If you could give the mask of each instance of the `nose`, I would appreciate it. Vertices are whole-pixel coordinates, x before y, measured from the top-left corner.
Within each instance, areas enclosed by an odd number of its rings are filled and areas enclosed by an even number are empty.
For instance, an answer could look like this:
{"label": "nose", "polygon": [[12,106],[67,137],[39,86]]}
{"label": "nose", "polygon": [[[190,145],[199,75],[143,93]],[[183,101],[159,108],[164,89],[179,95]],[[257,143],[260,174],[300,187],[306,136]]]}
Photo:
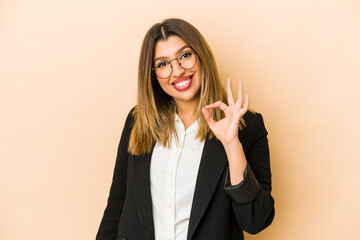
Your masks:
{"label": "nose", "polygon": [[180,65],[178,61],[176,60],[174,61],[172,61],[172,76],[177,77],[182,75],[185,71]]}

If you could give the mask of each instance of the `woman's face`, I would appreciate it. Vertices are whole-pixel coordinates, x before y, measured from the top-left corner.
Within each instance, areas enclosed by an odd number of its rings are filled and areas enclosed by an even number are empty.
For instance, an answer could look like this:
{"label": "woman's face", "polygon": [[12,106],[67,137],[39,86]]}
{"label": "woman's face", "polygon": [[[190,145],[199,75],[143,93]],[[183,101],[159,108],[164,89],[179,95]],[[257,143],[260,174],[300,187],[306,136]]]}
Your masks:
{"label": "woman's face", "polygon": [[174,35],[165,40],[161,40],[156,43],[154,57],[154,66],[163,66],[165,61],[175,60],[171,61],[172,70],[171,74],[166,78],[156,77],[161,87],[166,93],[172,97],[177,105],[182,104],[182,105],[190,103],[198,103],[199,99],[199,95],[201,83],[201,64],[196,54],[193,55],[196,59],[196,64],[190,69],[185,69],[180,66],[178,62],[175,58],[181,57],[183,59],[190,55],[185,52],[192,52],[193,50],[185,43],[183,39],[175,35]]}

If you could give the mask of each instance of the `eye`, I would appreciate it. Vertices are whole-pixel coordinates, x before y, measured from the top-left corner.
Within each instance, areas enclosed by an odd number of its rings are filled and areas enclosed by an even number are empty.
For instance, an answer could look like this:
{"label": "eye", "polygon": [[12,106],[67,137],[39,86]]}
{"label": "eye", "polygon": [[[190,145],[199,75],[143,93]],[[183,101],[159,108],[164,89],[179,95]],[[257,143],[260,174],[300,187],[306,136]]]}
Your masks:
{"label": "eye", "polygon": [[161,62],[157,64],[156,63],[156,68],[162,68],[166,67],[169,63],[169,62],[164,61],[162,62]]}
{"label": "eye", "polygon": [[185,59],[189,59],[192,55],[194,53],[190,52],[184,52],[182,55],[181,53],[180,60]]}

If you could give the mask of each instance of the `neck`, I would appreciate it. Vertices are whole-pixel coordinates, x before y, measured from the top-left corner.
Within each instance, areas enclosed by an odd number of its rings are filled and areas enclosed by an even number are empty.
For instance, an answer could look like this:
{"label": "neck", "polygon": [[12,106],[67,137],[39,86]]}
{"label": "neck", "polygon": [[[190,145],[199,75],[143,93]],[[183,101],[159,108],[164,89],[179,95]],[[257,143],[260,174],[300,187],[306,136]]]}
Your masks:
{"label": "neck", "polygon": [[197,120],[197,108],[199,101],[199,99],[194,99],[194,101],[181,102],[177,101],[176,102],[178,113],[178,114],[186,129],[193,123]]}

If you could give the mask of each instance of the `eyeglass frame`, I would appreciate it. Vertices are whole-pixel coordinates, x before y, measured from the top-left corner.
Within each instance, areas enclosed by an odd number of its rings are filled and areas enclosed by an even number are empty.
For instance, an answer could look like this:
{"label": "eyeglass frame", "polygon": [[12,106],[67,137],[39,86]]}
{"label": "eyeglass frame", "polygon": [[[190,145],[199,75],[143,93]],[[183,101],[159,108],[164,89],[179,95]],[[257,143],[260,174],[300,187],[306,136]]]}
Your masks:
{"label": "eyeglass frame", "polygon": [[155,67],[151,68],[152,71],[154,71],[155,75],[160,78],[162,79],[166,79],[166,78],[170,77],[173,71],[173,67],[171,63],[172,61],[177,60],[177,61],[179,65],[182,69],[187,70],[192,69],[196,64],[196,57],[197,53],[194,51],[190,51],[187,53],[194,53],[195,55],[195,61],[194,65],[190,68],[186,68],[182,67],[182,66],[179,61],[179,58],[183,55],[181,54],[176,58],[172,59],[168,61],[164,61],[170,64],[171,71],[168,77],[163,78],[158,76],[159,75],[156,75],[155,71]]}

